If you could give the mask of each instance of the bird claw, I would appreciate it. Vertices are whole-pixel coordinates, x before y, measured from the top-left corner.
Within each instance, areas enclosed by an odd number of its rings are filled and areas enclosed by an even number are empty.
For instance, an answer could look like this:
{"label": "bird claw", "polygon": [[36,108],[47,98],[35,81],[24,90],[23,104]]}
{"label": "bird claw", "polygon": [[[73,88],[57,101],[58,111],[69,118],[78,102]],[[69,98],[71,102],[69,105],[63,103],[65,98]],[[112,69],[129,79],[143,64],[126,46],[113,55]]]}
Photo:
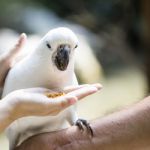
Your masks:
{"label": "bird claw", "polygon": [[78,119],[75,124],[77,126],[78,126],[81,131],[84,131],[84,128],[85,126],[87,130],[90,134],[92,138],[93,136],[93,131],[90,125],[87,121],[87,120],[82,119]]}

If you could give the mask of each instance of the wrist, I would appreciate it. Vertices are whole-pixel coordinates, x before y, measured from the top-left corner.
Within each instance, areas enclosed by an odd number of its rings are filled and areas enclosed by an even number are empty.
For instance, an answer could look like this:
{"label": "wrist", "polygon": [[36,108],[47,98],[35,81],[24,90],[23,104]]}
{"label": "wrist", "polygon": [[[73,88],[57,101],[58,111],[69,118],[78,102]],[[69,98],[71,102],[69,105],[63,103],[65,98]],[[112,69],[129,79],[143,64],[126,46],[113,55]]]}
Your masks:
{"label": "wrist", "polygon": [[11,106],[6,98],[3,98],[0,102],[0,115],[1,113],[0,118],[0,123],[1,121],[0,126],[0,132],[1,132],[7,127],[14,121],[16,120],[16,116],[13,115],[13,110],[14,110],[12,106]]}
{"label": "wrist", "polygon": [[5,112],[7,116],[8,120],[12,122],[19,118],[19,114],[17,112],[18,108],[17,110],[17,105],[14,101],[13,103],[13,96],[12,98],[8,96],[8,97],[3,98],[2,103],[3,101],[3,105],[5,109]]}

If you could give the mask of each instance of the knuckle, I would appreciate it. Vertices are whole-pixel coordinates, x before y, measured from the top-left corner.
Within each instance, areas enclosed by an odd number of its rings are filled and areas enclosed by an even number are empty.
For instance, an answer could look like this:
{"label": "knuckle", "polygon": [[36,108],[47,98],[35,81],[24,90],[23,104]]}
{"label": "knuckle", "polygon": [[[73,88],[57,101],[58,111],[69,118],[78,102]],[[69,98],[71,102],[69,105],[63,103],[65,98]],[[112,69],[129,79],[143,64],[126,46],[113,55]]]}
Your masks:
{"label": "knuckle", "polygon": [[61,104],[61,108],[62,108],[66,107],[68,103],[66,102],[68,101],[65,100],[61,101],[60,106]]}

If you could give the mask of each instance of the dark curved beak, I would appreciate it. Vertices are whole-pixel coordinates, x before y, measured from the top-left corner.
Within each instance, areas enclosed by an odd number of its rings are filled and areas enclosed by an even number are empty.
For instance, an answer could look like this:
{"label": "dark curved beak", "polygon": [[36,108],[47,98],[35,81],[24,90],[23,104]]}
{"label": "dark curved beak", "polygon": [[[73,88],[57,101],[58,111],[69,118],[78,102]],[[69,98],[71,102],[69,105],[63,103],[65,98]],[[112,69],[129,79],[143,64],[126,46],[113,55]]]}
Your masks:
{"label": "dark curved beak", "polygon": [[62,71],[66,70],[69,63],[69,54],[70,50],[69,46],[65,45],[60,45],[57,50],[57,53],[55,59],[55,63],[57,68]]}

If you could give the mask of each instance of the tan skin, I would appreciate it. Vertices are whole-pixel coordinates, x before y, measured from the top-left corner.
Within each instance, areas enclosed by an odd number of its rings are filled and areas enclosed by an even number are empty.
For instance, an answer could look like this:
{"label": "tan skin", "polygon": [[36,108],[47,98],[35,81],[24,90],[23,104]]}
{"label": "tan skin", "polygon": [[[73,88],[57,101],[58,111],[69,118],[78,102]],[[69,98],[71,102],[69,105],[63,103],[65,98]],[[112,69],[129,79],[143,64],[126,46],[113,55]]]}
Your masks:
{"label": "tan skin", "polygon": [[94,132],[93,138],[90,138],[86,132],[82,133],[77,127],[73,126],[69,128],[64,130],[51,133],[46,133],[35,136],[30,138],[23,143],[17,148],[14,150],[71,150],[150,150],[150,96],[140,102],[128,108],[101,118],[95,120],[91,122],[91,126]]}
{"label": "tan skin", "polygon": [[56,115],[66,108],[74,104],[79,100],[98,91],[99,89],[99,84],[95,84],[93,85],[87,85],[73,86],[65,87],[63,91],[66,95],[56,98],[49,98],[43,94],[46,93],[53,93],[54,91],[48,89],[42,88],[35,88],[18,90],[13,92],[9,94],[0,101],[0,132],[1,132],[14,121],[22,117],[29,116],[41,116],[52,115],[50,116]]}
{"label": "tan skin", "polygon": [[[0,102],[0,133],[14,121],[22,117],[29,116],[37,116],[56,115],[66,108],[74,104],[79,100],[83,98],[96,92],[101,89],[101,85],[99,84],[94,84],[92,85],[84,85],[74,86],[64,87],[63,91],[65,95],[60,97],[54,98],[49,98],[44,94],[47,93],[51,93],[56,92],[48,89],[42,88],[21,89],[21,90],[14,91],[4,97]],[[9,51],[0,56],[0,87],[3,87],[4,82],[9,69],[15,65],[15,59],[21,50],[26,41],[26,35],[22,33],[16,45]]]}
{"label": "tan skin", "polygon": [[0,87],[3,87],[4,81],[7,74],[10,68],[13,67],[14,63],[15,60],[17,56],[21,51],[22,48],[26,42],[26,33],[25,35],[24,33],[20,35],[19,39],[13,48],[8,51],[7,51],[0,56]]}

